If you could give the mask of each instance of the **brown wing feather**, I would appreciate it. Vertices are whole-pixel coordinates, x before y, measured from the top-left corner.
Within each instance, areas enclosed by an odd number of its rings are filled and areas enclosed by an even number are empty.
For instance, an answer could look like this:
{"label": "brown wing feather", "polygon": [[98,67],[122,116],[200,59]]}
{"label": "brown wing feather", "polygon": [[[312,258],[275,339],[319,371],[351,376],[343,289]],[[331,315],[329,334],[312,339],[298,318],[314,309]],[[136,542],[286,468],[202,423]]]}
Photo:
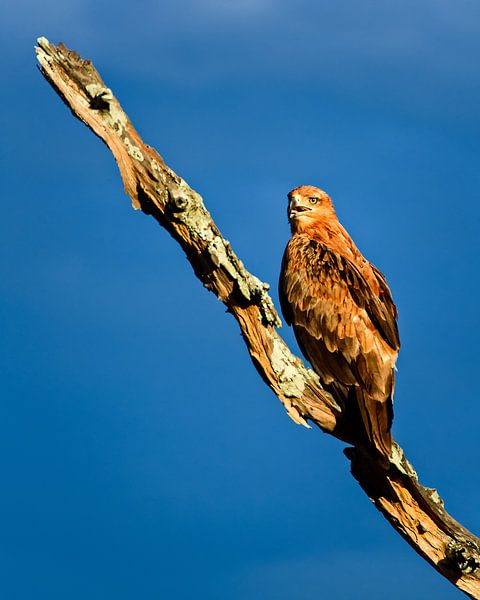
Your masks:
{"label": "brown wing feather", "polygon": [[392,417],[392,403],[394,383],[394,366],[399,346],[399,338],[396,320],[397,312],[383,274],[363,259],[362,265],[364,272],[350,260],[329,248],[323,243],[302,233],[291,239],[284,254],[280,284],[280,301],[285,320],[292,325],[301,349],[321,378],[323,384],[331,389],[337,400],[345,406],[354,391],[367,437],[382,454],[389,455],[391,446],[390,428]]}

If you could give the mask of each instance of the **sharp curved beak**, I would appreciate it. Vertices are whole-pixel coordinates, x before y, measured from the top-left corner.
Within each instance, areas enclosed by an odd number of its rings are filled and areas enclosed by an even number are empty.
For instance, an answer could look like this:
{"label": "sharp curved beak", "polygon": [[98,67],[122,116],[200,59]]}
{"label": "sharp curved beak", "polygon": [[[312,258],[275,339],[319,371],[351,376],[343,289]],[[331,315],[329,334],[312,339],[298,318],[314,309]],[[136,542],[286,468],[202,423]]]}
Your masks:
{"label": "sharp curved beak", "polygon": [[312,210],[308,207],[302,206],[300,205],[298,200],[294,199],[293,199],[289,201],[288,211],[288,215],[289,219],[295,218],[295,217],[304,212],[306,212]]}

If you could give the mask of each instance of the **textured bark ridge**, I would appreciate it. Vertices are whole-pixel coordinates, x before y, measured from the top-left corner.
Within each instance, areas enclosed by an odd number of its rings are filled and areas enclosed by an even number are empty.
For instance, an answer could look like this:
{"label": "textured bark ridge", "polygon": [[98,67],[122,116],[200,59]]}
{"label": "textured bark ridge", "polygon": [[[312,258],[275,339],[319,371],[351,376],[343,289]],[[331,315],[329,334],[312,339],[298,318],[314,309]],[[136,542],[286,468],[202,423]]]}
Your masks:
{"label": "textured bark ridge", "polygon": [[181,246],[201,282],[225,304],[238,323],[253,363],[263,379],[281,401],[290,417],[297,423],[308,427],[310,422],[352,446],[344,451],[351,462],[352,473],[371,500],[400,535],[441,574],[472,598],[480,598],[480,540],[448,515],[437,492],[420,485],[416,474],[400,447],[395,443],[388,469],[367,452],[353,436],[332,397],[321,388],[317,375],[292,353],[277,331],[281,324],[268,292],[269,286],[247,271],[213,221],[200,195],[166,165],[158,153],[143,142],[112,92],[105,84],[92,64],[61,44],[57,46],[40,37],[36,49],[41,72],[77,118],[84,122],[109,147],[117,162],[126,192],[130,197],[134,208],[154,217]]}

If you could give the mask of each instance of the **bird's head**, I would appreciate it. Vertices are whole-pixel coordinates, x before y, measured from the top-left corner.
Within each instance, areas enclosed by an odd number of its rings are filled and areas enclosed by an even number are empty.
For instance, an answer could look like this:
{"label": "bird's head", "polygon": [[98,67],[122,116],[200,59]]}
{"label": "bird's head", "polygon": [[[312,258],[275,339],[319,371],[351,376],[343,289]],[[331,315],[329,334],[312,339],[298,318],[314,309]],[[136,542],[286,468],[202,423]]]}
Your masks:
{"label": "bird's head", "polygon": [[288,218],[291,226],[292,232],[301,232],[309,229],[317,224],[322,220],[336,218],[334,208],[330,197],[322,190],[313,186],[301,186],[291,191],[288,195]]}

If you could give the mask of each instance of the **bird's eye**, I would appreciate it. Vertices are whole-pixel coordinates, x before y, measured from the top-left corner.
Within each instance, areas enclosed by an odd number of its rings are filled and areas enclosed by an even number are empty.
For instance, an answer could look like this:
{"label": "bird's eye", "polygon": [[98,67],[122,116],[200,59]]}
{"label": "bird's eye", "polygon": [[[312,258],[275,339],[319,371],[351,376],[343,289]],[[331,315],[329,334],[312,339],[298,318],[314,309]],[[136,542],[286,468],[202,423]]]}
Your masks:
{"label": "bird's eye", "polygon": [[316,197],[309,197],[308,199],[310,204],[314,205],[318,203],[318,198]]}

